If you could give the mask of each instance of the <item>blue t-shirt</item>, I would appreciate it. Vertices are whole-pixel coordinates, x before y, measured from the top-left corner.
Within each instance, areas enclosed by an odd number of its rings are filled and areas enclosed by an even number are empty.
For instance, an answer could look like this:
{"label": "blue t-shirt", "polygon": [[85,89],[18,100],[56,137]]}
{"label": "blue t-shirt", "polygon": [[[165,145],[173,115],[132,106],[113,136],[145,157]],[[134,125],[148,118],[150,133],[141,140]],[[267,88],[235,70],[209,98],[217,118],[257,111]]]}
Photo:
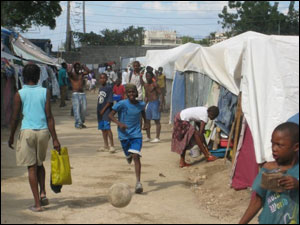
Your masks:
{"label": "blue t-shirt", "polygon": [[104,113],[102,117],[101,118],[100,112],[105,106],[108,103],[113,103],[113,91],[111,87],[111,86],[106,85],[99,88],[98,100],[97,105],[97,117],[98,121],[104,120],[105,121],[109,121],[109,114],[111,111],[111,107],[108,107]]}
{"label": "blue t-shirt", "polygon": [[[262,173],[269,170],[262,168],[256,178],[252,187],[255,192],[262,198],[263,209],[259,217],[259,224],[299,224],[299,189],[295,190],[285,191],[281,193],[278,193],[264,189],[260,187],[262,177]],[[287,171],[286,175],[288,175],[297,178],[299,181],[299,162],[296,165]]]}
{"label": "blue t-shirt", "polygon": [[141,118],[141,113],[145,108],[145,102],[139,100],[137,104],[133,104],[127,99],[119,102],[115,104],[112,108],[114,111],[118,112],[118,117],[120,122],[126,125],[127,125],[128,128],[124,131],[119,128],[118,129],[119,139],[121,140],[125,140],[138,138],[142,138],[141,126],[140,122]]}

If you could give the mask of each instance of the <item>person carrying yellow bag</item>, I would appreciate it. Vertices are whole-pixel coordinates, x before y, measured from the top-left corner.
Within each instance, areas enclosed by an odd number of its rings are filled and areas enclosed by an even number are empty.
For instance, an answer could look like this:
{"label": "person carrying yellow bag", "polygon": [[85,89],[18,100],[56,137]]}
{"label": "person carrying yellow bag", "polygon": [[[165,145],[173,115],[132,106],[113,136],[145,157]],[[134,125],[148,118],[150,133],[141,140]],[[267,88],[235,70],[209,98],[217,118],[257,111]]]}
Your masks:
{"label": "person carrying yellow bag", "polygon": [[72,184],[71,174],[69,158],[68,154],[68,150],[66,147],[62,147],[60,153],[55,150],[51,150],[51,174],[52,184],[55,185],[68,185]]}
{"label": "person carrying yellow bag", "polygon": [[45,169],[42,163],[45,161],[50,135],[51,134],[53,142],[53,146],[56,151],[60,151],[60,144],[57,137],[55,129],[55,122],[51,111],[50,102],[50,93],[47,89],[37,85],[40,77],[40,68],[34,64],[27,64],[23,70],[24,85],[22,89],[17,92],[14,97],[14,107],[11,122],[11,132],[8,143],[9,147],[13,149],[15,131],[16,131],[18,124],[20,111],[23,115],[22,123],[16,146],[16,160],[18,166],[26,166],[28,169],[29,182],[33,194],[35,205],[28,208],[34,212],[40,212],[45,210],[41,207],[50,204],[46,196],[45,185]]}

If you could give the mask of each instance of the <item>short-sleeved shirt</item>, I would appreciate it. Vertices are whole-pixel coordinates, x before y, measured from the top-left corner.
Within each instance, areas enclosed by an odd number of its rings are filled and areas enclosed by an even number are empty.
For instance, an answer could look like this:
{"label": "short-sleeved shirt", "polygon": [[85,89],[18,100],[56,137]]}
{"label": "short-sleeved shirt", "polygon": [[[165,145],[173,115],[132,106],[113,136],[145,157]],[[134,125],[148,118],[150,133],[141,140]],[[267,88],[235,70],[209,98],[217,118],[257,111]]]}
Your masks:
{"label": "short-sleeved shirt", "polygon": [[101,118],[100,113],[100,111],[104,108],[107,103],[113,103],[113,91],[111,87],[107,85],[99,88],[98,100],[97,105],[97,117],[98,121],[104,120],[105,121],[109,121],[109,114],[111,111],[111,107],[107,108],[107,109]]}
{"label": "short-sleeved shirt", "polygon": [[157,79],[157,84],[158,84],[160,88],[165,88],[165,76],[166,75],[162,74],[158,76],[157,77],[158,81]]}
{"label": "short-sleeved shirt", "polygon": [[180,116],[181,120],[186,121],[193,121],[198,122],[202,121],[206,123],[208,122],[208,116],[207,107],[190,107],[192,108],[188,108],[181,111]]}
{"label": "short-sleeved shirt", "polygon": [[114,85],[113,92],[113,93],[117,95],[121,95],[122,96],[122,100],[123,99],[125,92],[125,87],[122,85],[116,86],[118,85]]}
{"label": "short-sleeved shirt", "polygon": [[112,108],[114,111],[118,112],[118,117],[120,122],[126,125],[127,125],[128,128],[124,131],[119,128],[118,129],[119,139],[121,140],[125,140],[138,138],[142,138],[141,125],[140,123],[141,119],[141,113],[145,108],[145,102],[139,100],[137,104],[133,104],[127,99],[119,102],[115,104]]}
{"label": "short-sleeved shirt", "polygon": [[[268,169],[262,168],[256,178],[254,182],[252,187],[255,192],[262,198],[263,209],[259,217],[259,224],[299,224],[299,189],[295,190],[286,191],[281,193],[277,193],[267,190],[261,188],[260,186],[263,172],[267,171]],[[287,175],[297,178],[299,181],[299,162],[296,165],[287,171]]]}
{"label": "short-sleeved shirt", "polygon": [[65,68],[61,68],[59,71],[58,78],[59,86],[66,86],[67,84],[67,77],[66,70]]}

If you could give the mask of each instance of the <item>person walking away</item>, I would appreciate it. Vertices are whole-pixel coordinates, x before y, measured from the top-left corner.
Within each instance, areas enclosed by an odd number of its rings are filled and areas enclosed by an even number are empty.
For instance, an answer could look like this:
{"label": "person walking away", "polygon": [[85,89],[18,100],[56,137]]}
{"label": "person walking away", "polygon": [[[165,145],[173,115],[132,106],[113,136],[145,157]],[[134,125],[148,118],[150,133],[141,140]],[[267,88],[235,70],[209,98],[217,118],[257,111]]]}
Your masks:
{"label": "person walking away", "polygon": [[[160,110],[160,103],[159,99],[160,93],[160,89],[154,78],[154,74],[151,72],[146,72],[146,77],[147,83],[144,83],[145,93],[146,94],[145,101],[147,105],[146,106],[146,127],[147,137],[144,141],[144,142],[148,142],[155,143],[160,142],[160,134],[161,128],[160,117],[161,119]],[[151,131],[150,133],[151,127],[151,120],[154,120],[156,125],[156,137],[155,139],[151,141]]]}
{"label": "person walking away", "polygon": [[163,75],[163,68],[161,67],[159,67],[158,70],[157,82],[161,90],[160,99],[161,104],[160,107],[160,112],[165,112],[166,108],[166,104],[165,97],[167,93],[166,77],[164,73]]}
{"label": "person walking away", "polygon": [[[180,112],[176,114],[174,121],[174,125],[172,137],[172,142],[171,147],[173,152],[180,154],[180,167],[191,166],[185,162],[185,155],[187,148],[191,146],[196,142],[201,151],[205,155],[206,161],[210,162],[218,159],[210,153],[208,149],[207,144],[204,137],[205,126],[209,119],[213,120],[217,117],[219,113],[219,109],[215,106],[208,107],[210,108],[204,107],[194,107],[185,109]],[[190,125],[193,120],[200,130],[198,131],[194,126]]]}
{"label": "person walking away", "polygon": [[[118,133],[121,144],[128,163],[131,164],[133,158],[134,161],[136,177],[137,183],[136,182],[135,193],[143,193],[143,188],[141,182],[141,166],[140,157],[142,156],[141,152],[142,146],[142,137],[141,126],[140,122],[142,117],[146,121],[144,107],[145,109],[145,102],[136,100],[138,93],[136,86],[132,84],[127,84],[125,88],[126,88],[127,99],[123,100],[119,102],[114,105],[110,114],[109,113],[109,118],[118,125]],[[118,112],[118,120],[113,116]]]}
{"label": "person walking away", "polygon": [[[99,78],[100,85],[98,98],[97,111],[98,125],[98,129],[102,131],[104,143],[104,147],[102,147],[98,150],[103,151],[109,151],[110,153],[114,153],[115,151],[113,139],[113,135],[111,131],[110,121],[109,116],[113,102],[113,91],[111,86],[107,84],[107,75],[104,73],[102,73]],[[109,138],[111,146],[109,148],[108,139]]]}
{"label": "person walking away", "polygon": [[114,95],[113,97],[114,101],[119,102],[119,101],[124,99],[125,92],[125,88],[121,83],[121,79],[118,78],[116,81],[116,85],[115,83],[113,90]]}
{"label": "person walking away", "polygon": [[[273,157],[275,161],[265,163],[256,178],[251,189],[255,192],[255,197],[252,198],[246,211],[239,222],[239,224],[248,224],[258,212],[262,209],[258,219],[260,224],[299,224],[299,125],[292,122],[286,122],[281,124],[274,129],[271,139]],[[283,190],[275,192],[274,190],[263,189],[261,186],[263,173],[272,173],[272,171],[279,171],[283,173],[282,177],[278,178],[277,187]]]}
{"label": "person walking away", "polygon": [[75,128],[79,129],[86,128],[86,126],[84,125],[86,113],[87,105],[86,96],[83,89],[84,85],[84,76],[90,73],[91,72],[87,67],[82,65],[78,62],[77,62],[73,64],[73,67],[71,67],[69,72],[68,72],[72,87],[72,100],[73,110],[75,121]]}
{"label": "person walking away", "polygon": [[58,82],[60,87],[61,99],[60,107],[64,107],[66,106],[65,102],[66,98],[68,85],[67,76],[67,65],[65,62],[61,64],[62,68],[59,70],[58,77]]}
{"label": "person walking away", "polygon": [[22,89],[17,92],[14,97],[14,108],[11,123],[11,131],[8,143],[9,147],[13,149],[15,131],[16,131],[18,124],[18,117],[20,112],[22,111],[23,117],[19,135],[17,140],[16,149],[16,161],[18,166],[27,166],[28,170],[29,182],[34,198],[34,206],[28,208],[34,212],[40,212],[44,210],[42,206],[50,204],[46,196],[45,179],[45,169],[42,163],[45,161],[48,144],[51,133],[54,148],[60,152],[60,143],[57,137],[55,127],[55,122],[51,111],[50,102],[50,93],[47,89],[37,85],[40,74],[40,68],[34,64],[28,64],[23,68],[24,85]]}

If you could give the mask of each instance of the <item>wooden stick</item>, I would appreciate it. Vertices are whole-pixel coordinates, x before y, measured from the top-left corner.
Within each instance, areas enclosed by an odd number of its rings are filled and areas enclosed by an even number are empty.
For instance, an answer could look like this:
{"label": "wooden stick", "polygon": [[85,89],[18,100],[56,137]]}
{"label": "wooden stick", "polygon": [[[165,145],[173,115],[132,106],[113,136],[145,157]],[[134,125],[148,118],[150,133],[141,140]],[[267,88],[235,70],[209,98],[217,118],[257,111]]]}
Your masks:
{"label": "wooden stick", "polygon": [[233,154],[232,153],[233,157],[232,164],[233,166],[234,164],[237,148],[238,140],[240,133],[241,116],[242,115],[241,100],[241,94],[240,92],[239,96],[237,108],[237,121],[235,127],[235,135],[234,139]]}
{"label": "wooden stick", "polygon": [[235,125],[237,117],[235,115],[235,118],[231,128],[230,133],[228,139],[228,141],[225,154],[224,159],[224,163],[226,163],[227,157],[227,155],[229,148],[232,138]]}

